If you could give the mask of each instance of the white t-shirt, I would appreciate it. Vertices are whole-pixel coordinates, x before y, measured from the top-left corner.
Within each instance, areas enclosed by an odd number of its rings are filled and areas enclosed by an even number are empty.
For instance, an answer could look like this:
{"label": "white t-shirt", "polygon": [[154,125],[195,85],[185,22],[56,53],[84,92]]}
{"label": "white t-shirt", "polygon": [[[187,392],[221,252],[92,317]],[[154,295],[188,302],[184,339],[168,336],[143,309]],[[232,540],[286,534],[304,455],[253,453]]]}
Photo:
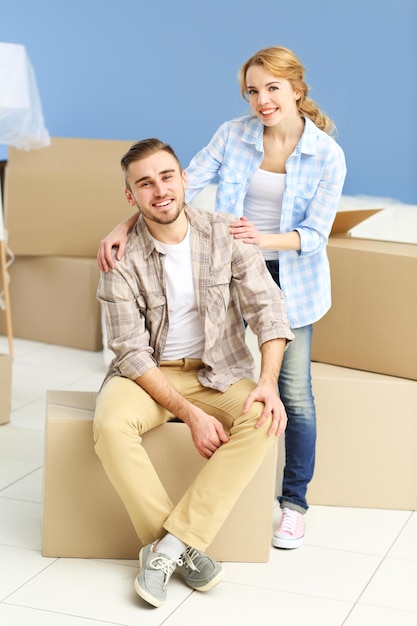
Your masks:
{"label": "white t-shirt", "polygon": [[166,254],[164,263],[169,321],[169,327],[166,344],[163,355],[163,360],[176,360],[184,358],[202,358],[204,346],[204,328],[198,311],[193,282],[190,240],[190,229],[188,228],[187,234],[183,241],[177,244],[164,244],[158,240],[158,245]]}
{"label": "white t-shirt", "polygon": [[[281,217],[282,203],[286,182],[286,174],[271,172],[258,168],[254,175],[247,192],[244,202],[243,212],[245,217],[256,225],[260,233],[279,233]],[[270,250],[262,250],[263,255],[266,260],[271,260],[278,259],[278,251]]]}

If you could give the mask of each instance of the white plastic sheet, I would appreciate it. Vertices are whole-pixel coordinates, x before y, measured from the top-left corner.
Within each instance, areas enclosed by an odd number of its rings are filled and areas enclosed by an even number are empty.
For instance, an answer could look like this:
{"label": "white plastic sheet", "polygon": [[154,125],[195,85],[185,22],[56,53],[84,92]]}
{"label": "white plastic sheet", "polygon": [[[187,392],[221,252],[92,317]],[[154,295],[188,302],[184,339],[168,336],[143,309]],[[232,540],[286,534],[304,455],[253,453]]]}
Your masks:
{"label": "white plastic sheet", "polygon": [[[0,143],[8,145],[24,150],[38,149],[50,145],[50,136],[45,126],[37,84],[34,71],[23,45],[0,42]],[[0,196],[0,242],[6,239],[4,227],[3,214]]]}
{"label": "white plastic sheet", "polygon": [[19,44],[0,43],[0,142],[24,150],[30,150],[50,145],[51,141],[49,134],[45,126],[35,73],[27,55],[25,47]]}
{"label": "white plastic sheet", "polygon": [[45,126],[39,94],[34,71],[23,44],[0,43],[0,142],[24,150],[38,149],[50,145],[50,136]]}

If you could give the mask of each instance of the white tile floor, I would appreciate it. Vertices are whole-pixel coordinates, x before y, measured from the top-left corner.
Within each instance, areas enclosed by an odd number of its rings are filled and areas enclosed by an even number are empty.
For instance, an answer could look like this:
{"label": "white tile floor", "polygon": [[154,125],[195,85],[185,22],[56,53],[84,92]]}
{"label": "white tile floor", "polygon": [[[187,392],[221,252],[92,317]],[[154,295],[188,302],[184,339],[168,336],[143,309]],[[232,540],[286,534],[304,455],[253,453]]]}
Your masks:
{"label": "white tile floor", "polygon": [[[171,626],[197,623],[202,626],[245,623],[335,626],[417,626],[417,512],[312,506],[308,512],[305,546],[295,551],[282,551],[271,548],[269,564],[225,564],[226,578],[216,588],[206,594],[190,591],[176,576],[170,581],[168,602],[157,610],[142,602],[133,591],[133,581],[137,571],[137,561],[118,561],[45,558],[41,556],[41,499],[45,398],[46,389],[97,390],[105,371],[103,354],[15,339],[11,422],[0,427],[0,625],[7,626],[26,624],[33,626],[88,626],[110,624],[128,626],[142,624]],[[7,340],[0,337],[0,352],[7,352]],[[275,508],[275,524],[279,518],[279,509]]]}

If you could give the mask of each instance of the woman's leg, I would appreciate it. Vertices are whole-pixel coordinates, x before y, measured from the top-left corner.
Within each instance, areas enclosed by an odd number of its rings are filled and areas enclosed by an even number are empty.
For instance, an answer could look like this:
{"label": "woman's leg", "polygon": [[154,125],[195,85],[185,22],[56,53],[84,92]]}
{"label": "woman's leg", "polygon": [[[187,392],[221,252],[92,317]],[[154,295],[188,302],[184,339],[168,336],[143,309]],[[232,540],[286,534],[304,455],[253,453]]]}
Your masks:
{"label": "woman's leg", "polygon": [[313,476],[315,461],[316,427],[316,413],[311,381],[311,349],[312,325],[292,330],[296,338],[288,347],[285,353],[279,379],[279,391],[288,416],[288,422],[285,434],[285,444],[286,458],[282,489],[282,494],[279,498],[281,508],[288,507],[305,514],[308,508],[306,497],[307,487]]}
{"label": "woman's leg", "polygon": [[[292,330],[296,339],[290,344],[285,352],[278,384],[280,395],[286,409],[288,420],[285,436],[286,461],[284,471],[282,494],[279,498],[281,508],[288,507],[303,513],[307,512],[308,506],[306,496],[308,485],[313,476],[315,461],[316,429],[316,414],[311,379],[311,349],[312,325]],[[265,261],[269,271],[275,282],[280,286],[279,273],[279,260]]]}

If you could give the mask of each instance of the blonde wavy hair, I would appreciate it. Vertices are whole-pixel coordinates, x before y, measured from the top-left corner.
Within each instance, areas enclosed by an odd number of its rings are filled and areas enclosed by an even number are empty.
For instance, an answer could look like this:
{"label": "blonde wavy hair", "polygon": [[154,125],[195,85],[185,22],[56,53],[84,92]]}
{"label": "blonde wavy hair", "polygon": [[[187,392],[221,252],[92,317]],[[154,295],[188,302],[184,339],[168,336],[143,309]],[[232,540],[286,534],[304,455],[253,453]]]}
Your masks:
{"label": "blonde wavy hair", "polygon": [[305,68],[297,57],[290,49],[279,46],[272,46],[259,51],[249,58],[242,66],[239,71],[238,78],[242,95],[245,100],[249,101],[246,85],[246,76],[248,69],[252,66],[257,65],[262,66],[275,76],[281,78],[288,80],[294,89],[300,93],[300,97],[297,104],[300,115],[310,118],[316,125],[316,126],[330,135],[336,134],[336,128],[334,123],[319,107],[308,95],[309,88],[305,81]]}

